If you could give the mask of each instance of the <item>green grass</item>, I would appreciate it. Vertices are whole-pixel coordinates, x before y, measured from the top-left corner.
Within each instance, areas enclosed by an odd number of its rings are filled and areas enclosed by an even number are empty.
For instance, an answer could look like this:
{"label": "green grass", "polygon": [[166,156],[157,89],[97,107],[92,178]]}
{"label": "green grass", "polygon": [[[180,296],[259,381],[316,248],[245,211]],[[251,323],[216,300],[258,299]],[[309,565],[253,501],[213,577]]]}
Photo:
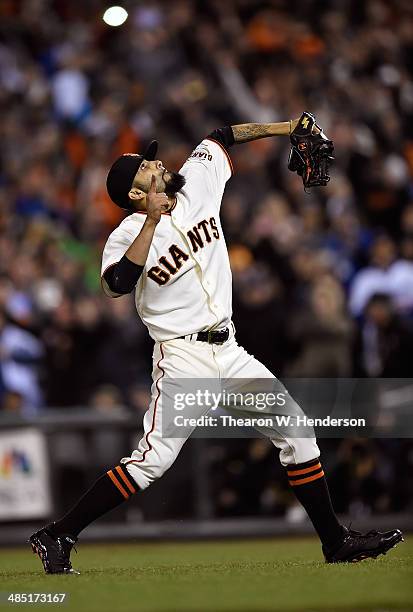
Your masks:
{"label": "green grass", "polygon": [[0,550],[0,588],[1,592],[68,592],[68,603],[64,605],[22,606],[3,604],[1,609],[56,609],[95,612],[185,612],[189,611],[210,612],[233,611],[242,612],[269,611],[321,611],[330,612],[339,611],[376,610],[382,612],[389,610],[413,611],[413,541],[401,544],[386,556],[349,565],[326,565],[322,561],[319,545],[315,539],[285,539],[151,544],[79,545],[79,554],[72,554],[73,566],[81,571],[81,576],[44,576],[39,559],[27,549]]}

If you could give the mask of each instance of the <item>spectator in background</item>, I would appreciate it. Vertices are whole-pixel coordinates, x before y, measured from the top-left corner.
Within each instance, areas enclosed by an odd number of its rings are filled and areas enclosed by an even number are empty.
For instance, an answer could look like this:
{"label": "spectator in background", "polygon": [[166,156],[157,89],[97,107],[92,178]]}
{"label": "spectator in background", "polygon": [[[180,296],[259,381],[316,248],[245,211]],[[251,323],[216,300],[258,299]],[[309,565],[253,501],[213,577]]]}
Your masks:
{"label": "spectator in background", "polygon": [[75,316],[72,332],[73,349],[72,362],[72,380],[76,381],[76,395],[80,404],[87,404],[94,391],[102,382],[98,359],[106,340],[108,329],[108,323],[101,315],[99,305],[94,297],[84,295],[80,297],[74,302]]}
{"label": "spectator in background", "polygon": [[290,376],[298,376],[319,378],[324,377],[345,377],[350,376],[352,370],[351,355],[353,336],[353,326],[345,308],[345,297],[341,286],[333,276],[325,274],[315,281],[310,289],[309,303],[307,309],[298,311],[292,321],[290,333],[292,341],[296,344],[296,357],[290,365],[288,372]]}
{"label": "spectator in background", "polygon": [[271,273],[267,265],[255,262],[251,251],[242,245],[235,245],[230,248],[229,254],[234,278],[234,322],[240,342],[244,342],[256,357],[264,360],[275,372],[283,370],[286,349],[284,299],[281,286],[274,273]]}
{"label": "spectator in background", "polygon": [[[87,78],[79,68],[80,58],[74,51],[67,51],[68,57],[64,58],[64,66],[56,72],[52,80],[51,88],[52,94],[52,100],[55,112],[59,120],[68,122],[79,123],[84,120],[91,108],[88,92],[89,87],[89,83]],[[73,52],[73,57],[70,56]]]}
{"label": "spectator in background", "polygon": [[43,354],[43,347],[35,336],[21,326],[17,325],[4,314],[0,312],[0,365],[3,390],[3,408],[10,406],[10,394],[21,399],[21,414],[26,415],[31,415],[35,413],[42,407],[43,399],[39,379],[39,368]]}
{"label": "spectator in background", "polygon": [[137,320],[134,310],[134,303],[128,295],[109,302],[106,315],[107,327],[103,344],[99,352],[98,361],[101,379],[119,390],[123,402],[132,404],[132,397],[134,387],[143,381],[146,382],[147,366],[150,361],[152,344],[148,341],[146,331],[141,321]]}
{"label": "spectator in background", "polygon": [[365,308],[363,320],[358,335],[355,348],[355,354],[356,374],[360,376],[399,378],[408,378],[413,376],[413,363],[411,357],[413,349],[413,329],[411,323],[403,318],[397,313],[393,299],[385,294],[375,294],[369,300]]}
{"label": "spectator in background", "polygon": [[75,322],[75,317],[71,302],[67,297],[63,297],[51,312],[45,324],[42,334],[46,352],[46,397],[47,405],[53,407],[78,405],[77,385],[73,384],[74,352],[74,335],[73,330]]}
{"label": "spectator in background", "polygon": [[408,235],[404,235],[401,245],[401,258],[396,258],[396,247],[394,241],[385,235],[380,235],[374,242],[370,250],[370,265],[362,269],[355,275],[350,289],[349,306],[355,316],[360,316],[370,297],[377,293],[386,294],[392,297],[397,308],[407,313],[411,312],[413,308],[413,263],[412,259],[413,253],[413,247],[412,238]]}

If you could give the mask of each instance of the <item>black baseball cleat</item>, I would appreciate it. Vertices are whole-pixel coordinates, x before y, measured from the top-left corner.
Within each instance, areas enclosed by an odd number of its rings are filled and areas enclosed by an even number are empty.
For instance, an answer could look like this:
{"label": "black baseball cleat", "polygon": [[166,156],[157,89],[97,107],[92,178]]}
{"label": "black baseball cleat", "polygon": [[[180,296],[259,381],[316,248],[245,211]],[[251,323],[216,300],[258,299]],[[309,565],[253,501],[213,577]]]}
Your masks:
{"label": "black baseball cleat", "polygon": [[47,574],[80,574],[71,566],[70,555],[71,551],[77,541],[76,537],[66,534],[58,536],[52,535],[47,526],[32,535],[28,541],[31,545],[34,554],[37,554],[42,562],[44,569]]}
{"label": "black baseball cleat", "polygon": [[391,530],[383,533],[374,530],[365,534],[343,527],[344,533],[344,537],[343,541],[339,547],[333,551],[327,551],[323,546],[323,552],[327,563],[334,563],[357,562],[369,558],[375,558],[381,554],[385,555],[390,549],[394,547],[400,542],[404,541],[402,533],[399,529]]}

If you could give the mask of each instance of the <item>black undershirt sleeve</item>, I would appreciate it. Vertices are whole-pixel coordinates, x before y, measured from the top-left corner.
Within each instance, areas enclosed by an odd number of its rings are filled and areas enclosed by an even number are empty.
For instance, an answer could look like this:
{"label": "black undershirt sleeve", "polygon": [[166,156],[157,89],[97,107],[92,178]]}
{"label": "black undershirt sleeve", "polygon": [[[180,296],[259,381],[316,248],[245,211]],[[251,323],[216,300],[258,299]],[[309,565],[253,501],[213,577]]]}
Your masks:
{"label": "black undershirt sleeve", "polygon": [[119,262],[114,265],[109,267],[105,272],[103,276],[110,290],[114,293],[121,295],[130,293],[135,287],[143,271],[143,267],[136,264],[131,261],[124,255]]}
{"label": "black undershirt sleeve", "polygon": [[226,149],[230,148],[235,142],[234,137],[231,126],[226,126],[221,128],[218,128],[211,132],[207,137],[212,139],[218,142]]}

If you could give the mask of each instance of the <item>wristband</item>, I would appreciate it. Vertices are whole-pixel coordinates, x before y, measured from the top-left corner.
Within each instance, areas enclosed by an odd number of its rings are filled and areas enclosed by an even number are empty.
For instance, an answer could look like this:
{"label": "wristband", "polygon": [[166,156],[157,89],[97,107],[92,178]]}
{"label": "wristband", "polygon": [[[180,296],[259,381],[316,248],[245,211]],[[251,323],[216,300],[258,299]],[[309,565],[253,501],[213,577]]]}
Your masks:
{"label": "wristband", "polygon": [[110,290],[114,293],[121,295],[129,293],[133,290],[143,271],[143,267],[134,263],[124,255],[119,262],[114,265],[109,267],[105,272],[103,276]]}

